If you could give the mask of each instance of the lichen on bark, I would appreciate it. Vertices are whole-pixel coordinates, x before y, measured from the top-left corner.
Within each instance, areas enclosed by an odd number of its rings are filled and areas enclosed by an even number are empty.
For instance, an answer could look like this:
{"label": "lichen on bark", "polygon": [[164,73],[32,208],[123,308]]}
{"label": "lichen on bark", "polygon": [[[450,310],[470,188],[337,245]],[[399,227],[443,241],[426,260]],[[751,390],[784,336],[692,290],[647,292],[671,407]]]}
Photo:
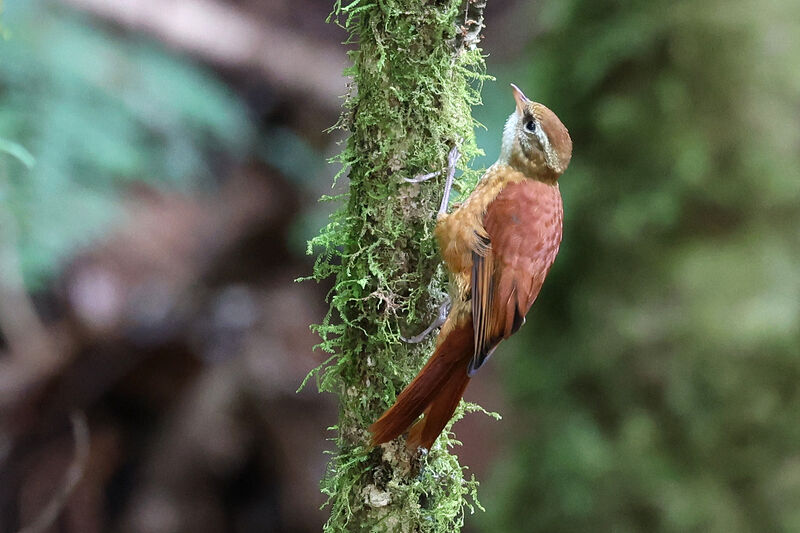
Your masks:
{"label": "lichen on bark", "polygon": [[483,57],[477,43],[485,0],[384,0],[377,2],[354,0],[346,5],[337,0],[331,18],[347,30],[356,48],[350,52],[354,91],[347,99],[339,125],[351,132],[345,148],[337,159],[349,180],[349,190],[330,222],[308,248],[322,248],[314,268],[314,279],[336,278],[329,298],[330,310],[322,324],[313,327],[322,338],[319,348],[333,354],[317,373],[319,389],[339,395],[340,413],[335,440],[337,447],[321,486],[332,512],[325,531],[408,531],[453,532],[462,526],[465,509],[473,509],[477,481],[465,478],[464,469],[447,449],[456,442],[447,430],[428,453],[420,456],[396,442],[370,450],[367,428],[394,400],[432,352],[433,337],[418,345],[405,344],[400,337],[417,333],[434,315],[445,294],[443,276],[432,235],[444,177],[414,185],[402,179],[445,168],[448,150],[457,145],[463,155],[461,183],[474,183],[475,175],[466,165],[477,153],[471,107],[480,103],[480,85],[485,78]]}

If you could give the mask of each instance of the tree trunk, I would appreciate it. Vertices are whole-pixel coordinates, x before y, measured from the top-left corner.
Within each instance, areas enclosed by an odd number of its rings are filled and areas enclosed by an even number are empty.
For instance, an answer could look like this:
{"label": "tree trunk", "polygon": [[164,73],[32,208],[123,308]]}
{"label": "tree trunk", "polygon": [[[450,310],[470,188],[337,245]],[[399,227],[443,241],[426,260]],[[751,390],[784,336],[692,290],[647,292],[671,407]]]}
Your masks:
{"label": "tree trunk", "polygon": [[350,52],[354,87],[339,125],[352,133],[339,159],[351,182],[345,203],[311,245],[323,247],[313,275],[317,280],[335,275],[335,285],[330,295],[330,311],[323,324],[314,327],[323,338],[320,348],[333,354],[320,376],[320,389],[336,393],[341,401],[336,451],[321,486],[328,496],[331,516],[325,531],[457,531],[463,522],[464,508],[473,508],[466,498],[474,498],[477,482],[466,479],[456,457],[446,450],[454,441],[446,431],[426,456],[406,451],[402,441],[371,449],[367,427],[389,406],[430,355],[434,342],[433,336],[421,344],[405,344],[400,337],[417,334],[434,316],[445,295],[444,280],[432,236],[445,173],[421,184],[406,183],[403,178],[445,169],[448,150],[457,145],[468,163],[476,153],[470,107],[478,103],[484,63],[477,46],[486,0],[385,0],[377,3],[355,0],[345,6],[336,1],[332,17],[348,30],[357,48]]}

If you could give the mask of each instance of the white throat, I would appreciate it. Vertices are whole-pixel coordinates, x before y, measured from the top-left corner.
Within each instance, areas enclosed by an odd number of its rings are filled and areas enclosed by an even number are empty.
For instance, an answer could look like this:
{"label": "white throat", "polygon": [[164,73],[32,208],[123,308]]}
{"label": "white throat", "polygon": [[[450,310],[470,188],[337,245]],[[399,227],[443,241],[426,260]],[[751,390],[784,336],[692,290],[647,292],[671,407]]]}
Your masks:
{"label": "white throat", "polygon": [[505,164],[509,162],[514,141],[519,122],[519,116],[517,112],[515,112],[510,115],[505,124],[503,132],[500,154],[497,163],[501,164]]}

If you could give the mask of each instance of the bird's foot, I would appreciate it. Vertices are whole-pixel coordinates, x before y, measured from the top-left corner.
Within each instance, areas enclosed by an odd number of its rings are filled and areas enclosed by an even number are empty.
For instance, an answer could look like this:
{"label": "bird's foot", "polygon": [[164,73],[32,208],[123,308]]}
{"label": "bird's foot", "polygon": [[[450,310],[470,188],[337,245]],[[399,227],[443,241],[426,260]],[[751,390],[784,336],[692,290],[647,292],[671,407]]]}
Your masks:
{"label": "bird's foot", "polygon": [[404,342],[414,344],[422,342],[433,330],[443,325],[447,318],[451,304],[451,298],[448,296],[444,303],[440,306],[437,317],[432,324],[431,324],[421,333],[415,336],[408,338],[402,336],[400,337]]}
{"label": "bird's foot", "polygon": [[426,174],[418,175],[412,178],[403,178],[403,180],[409,183],[420,183],[428,180],[440,175],[442,171],[437,171],[430,173]]}
{"label": "bird's foot", "polygon": [[[460,152],[455,145],[450,151],[448,155],[448,162],[447,177],[445,184],[443,197],[438,214],[442,215],[446,213],[454,179],[457,163],[461,156]],[[403,181],[410,183],[419,183],[424,182],[441,175],[442,171],[438,171],[419,175],[412,178],[403,178]]]}
{"label": "bird's foot", "polygon": [[457,163],[461,156],[460,152],[456,144],[451,150],[448,155],[448,171],[442,200],[438,214],[440,216],[446,214],[455,174]]}

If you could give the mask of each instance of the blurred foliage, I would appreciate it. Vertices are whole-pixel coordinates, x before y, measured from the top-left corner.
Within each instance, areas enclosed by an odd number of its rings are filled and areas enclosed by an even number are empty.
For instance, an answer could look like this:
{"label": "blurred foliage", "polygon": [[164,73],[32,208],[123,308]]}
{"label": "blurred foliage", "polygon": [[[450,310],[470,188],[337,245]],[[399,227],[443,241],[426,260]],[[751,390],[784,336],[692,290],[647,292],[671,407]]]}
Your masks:
{"label": "blurred foliage", "polygon": [[221,82],[183,58],[173,56],[151,42],[120,36],[49,2],[31,0],[6,4],[2,26],[7,38],[0,43],[0,138],[9,140],[8,146],[24,146],[37,161],[31,169],[0,152],[5,175],[0,186],[0,202],[16,219],[18,243],[25,276],[32,284],[53,270],[62,259],[99,232],[119,213],[119,188],[135,180],[168,187],[186,187],[210,182],[221,155],[238,157],[250,142],[251,130],[245,109]]}
{"label": "blurred foliage", "polygon": [[506,81],[516,81],[533,97],[552,107],[569,127],[575,147],[572,165],[561,181],[567,219],[561,253],[523,332],[501,349],[508,356],[497,359],[517,411],[504,417],[516,441],[483,496],[489,514],[479,518],[487,531],[743,532],[748,531],[800,531],[800,196],[800,130],[797,126],[800,90],[800,3],[785,0],[761,4],[746,0],[700,2],[559,0],[528,8],[518,19],[535,21],[541,31],[518,64],[488,69],[503,82],[487,86],[478,119],[489,127],[479,141],[489,154],[497,154],[501,122],[511,109]]}

